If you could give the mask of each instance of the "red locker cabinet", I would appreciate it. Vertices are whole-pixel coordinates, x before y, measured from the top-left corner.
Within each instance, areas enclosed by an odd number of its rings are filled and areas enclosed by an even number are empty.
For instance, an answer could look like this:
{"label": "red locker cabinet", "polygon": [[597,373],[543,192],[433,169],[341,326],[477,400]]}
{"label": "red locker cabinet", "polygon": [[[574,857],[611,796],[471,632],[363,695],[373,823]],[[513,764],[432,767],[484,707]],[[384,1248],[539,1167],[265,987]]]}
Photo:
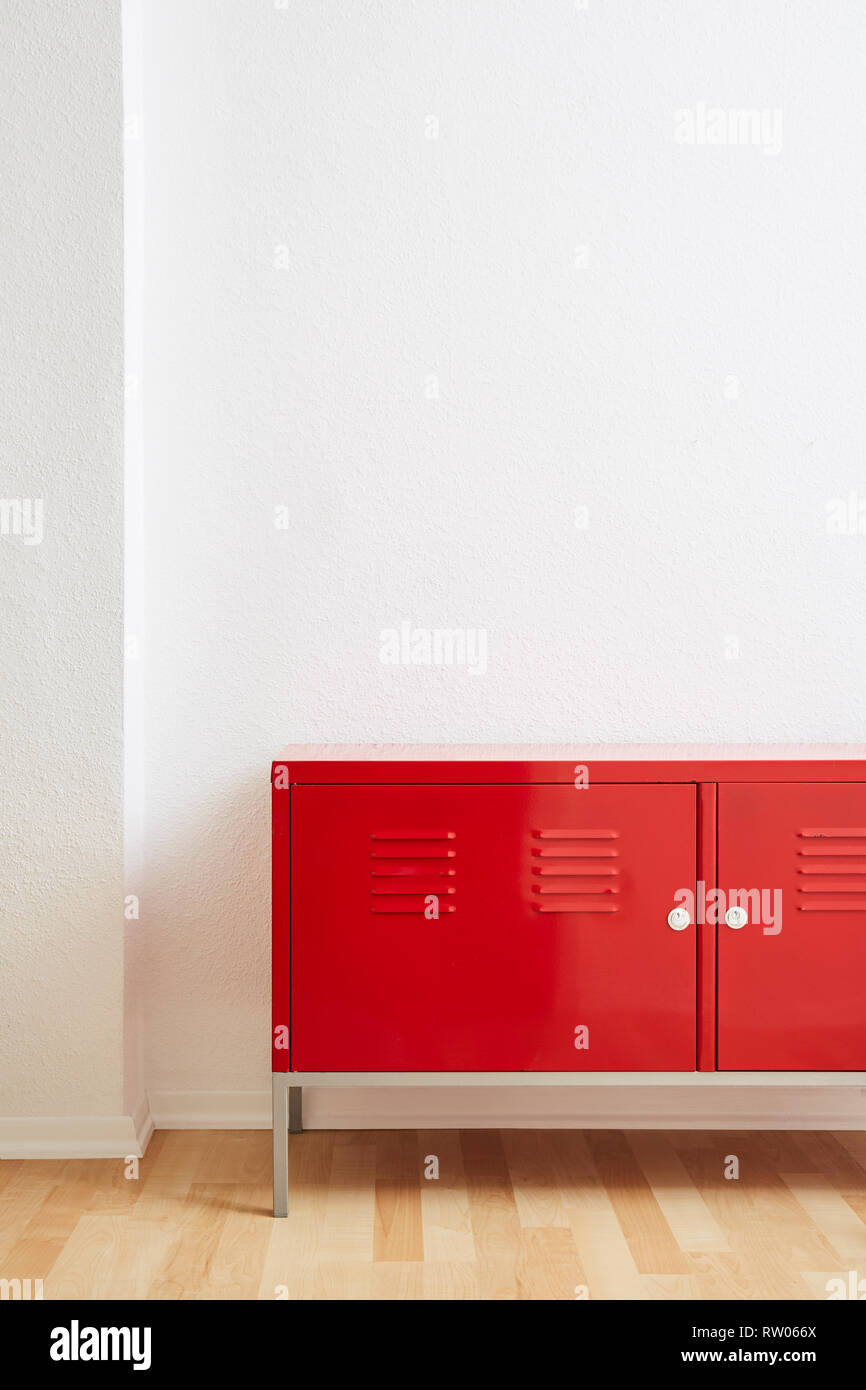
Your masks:
{"label": "red locker cabinet", "polygon": [[866,788],[862,785],[797,783],[784,786],[743,783],[719,788],[719,882],[729,904],[733,894],[748,894],[719,929],[718,966],[718,1067],[724,1070],[857,1070],[866,1068]]}
{"label": "red locker cabinet", "polygon": [[692,1083],[744,1084],[809,1074],[810,1084],[866,1084],[866,887],[866,759],[862,755],[736,760],[717,756],[657,758],[640,749],[626,759],[597,759],[566,749],[298,749],[273,764],[273,1035],[275,1213],[284,1214],[287,1201],[286,1123],[299,1128],[303,1084],[513,1084],[530,1078],[548,1084],[600,1084],[615,1074],[633,1084]]}

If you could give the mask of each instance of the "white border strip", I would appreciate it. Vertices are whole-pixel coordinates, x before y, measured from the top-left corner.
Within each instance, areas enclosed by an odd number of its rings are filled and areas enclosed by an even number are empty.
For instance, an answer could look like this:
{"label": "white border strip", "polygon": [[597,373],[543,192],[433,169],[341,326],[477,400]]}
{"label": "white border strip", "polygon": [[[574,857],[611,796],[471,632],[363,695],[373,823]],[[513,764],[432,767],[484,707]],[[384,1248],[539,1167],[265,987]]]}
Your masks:
{"label": "white border strip", "polygon": [[[132,1117],[117,1115],[110,1116],[22,1117],[0,1119],[0,1159],[77,1159],[141,1157],[144,1150]],[[146,1122],[140,1132],[148,1134]]]}

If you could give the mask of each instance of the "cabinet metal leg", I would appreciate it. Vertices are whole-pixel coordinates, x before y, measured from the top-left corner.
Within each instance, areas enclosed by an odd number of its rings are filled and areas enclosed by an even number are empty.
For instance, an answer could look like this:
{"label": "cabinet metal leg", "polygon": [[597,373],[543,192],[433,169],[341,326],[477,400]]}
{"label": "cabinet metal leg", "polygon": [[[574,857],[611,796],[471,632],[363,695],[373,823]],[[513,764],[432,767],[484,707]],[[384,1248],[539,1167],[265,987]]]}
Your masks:
{"label": "cabinet metal leg", "polygon": [[288,1100],[289,1090],[287,1086],[285,1073],[274,1073],[272,1077],[273,1123],[273,1217],[286,1217],[288,1213]]}
{"label": "cabinet metal leg", "polygon": [[288,1088],[288,1099],[289,1131],[293,1134],[303,1133],[302,1108],[302,1087],[297,1086]]}

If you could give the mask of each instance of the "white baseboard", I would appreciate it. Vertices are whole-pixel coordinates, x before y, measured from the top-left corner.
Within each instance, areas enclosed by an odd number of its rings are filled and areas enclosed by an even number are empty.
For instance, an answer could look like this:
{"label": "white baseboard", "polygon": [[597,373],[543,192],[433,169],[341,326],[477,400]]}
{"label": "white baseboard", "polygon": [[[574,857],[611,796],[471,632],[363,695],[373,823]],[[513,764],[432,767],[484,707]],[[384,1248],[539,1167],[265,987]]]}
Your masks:
{"label": "white baseboard", "polygon": [[138,1129],[133,1117],[120,1115],[101,1116],[27,1117],[0,1118],[0,1159],[58,1159],[122,1158],[142,1155],[147,1144],[141,1142],[141,1135],[151,1136],[145,1120]]}
{"label": "white baseboard", "polygon": [[149,1091],[149,1101],[155,1129],[271,1129],[271,1093],[269,1089],[260,1091]]}
{"label": "white baseboard", "polygon": [[147,1094],[144,1093],[134,1111],[132,1117],[133,1126],[140,1150],[139,1156],[143,1156],[146,1152],[149,1143],[155,1128]]}
{"label": "white baseboard", "polygon": [[[849,1086],[676,1086],[533,1087],[357,1087],[304,1089],[303,1120],[305,1129],[572,1128],[661,1129],[866,1129],[866,1094],[862,1088]],[[269,1129],[271,1125],[271,1098],[269,1090],[230,1092],[155,1092],[149,1095],[154,1124],[159,1129]]]}

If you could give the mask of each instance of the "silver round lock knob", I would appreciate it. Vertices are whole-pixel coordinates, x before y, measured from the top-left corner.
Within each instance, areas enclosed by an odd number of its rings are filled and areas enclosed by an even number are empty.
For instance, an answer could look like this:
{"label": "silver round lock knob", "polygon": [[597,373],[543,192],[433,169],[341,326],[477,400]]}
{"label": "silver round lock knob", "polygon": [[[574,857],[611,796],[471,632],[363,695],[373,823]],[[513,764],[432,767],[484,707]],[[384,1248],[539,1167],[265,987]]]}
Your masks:
{"label": "silver round lock knob", "polygon": [[690,925],[690,918],[688,910],[682,907],[676,907],[669,912],[667,918],[668,925],[674,930],[679,931],[683,930]]}
{"label": "silver round lock knob", "polygon": [[731,928],[738,929],[743,927],[747,922],[747,912],[745,908],[740,906],[733,906],[728,908],[725,914],[725,922]]}

